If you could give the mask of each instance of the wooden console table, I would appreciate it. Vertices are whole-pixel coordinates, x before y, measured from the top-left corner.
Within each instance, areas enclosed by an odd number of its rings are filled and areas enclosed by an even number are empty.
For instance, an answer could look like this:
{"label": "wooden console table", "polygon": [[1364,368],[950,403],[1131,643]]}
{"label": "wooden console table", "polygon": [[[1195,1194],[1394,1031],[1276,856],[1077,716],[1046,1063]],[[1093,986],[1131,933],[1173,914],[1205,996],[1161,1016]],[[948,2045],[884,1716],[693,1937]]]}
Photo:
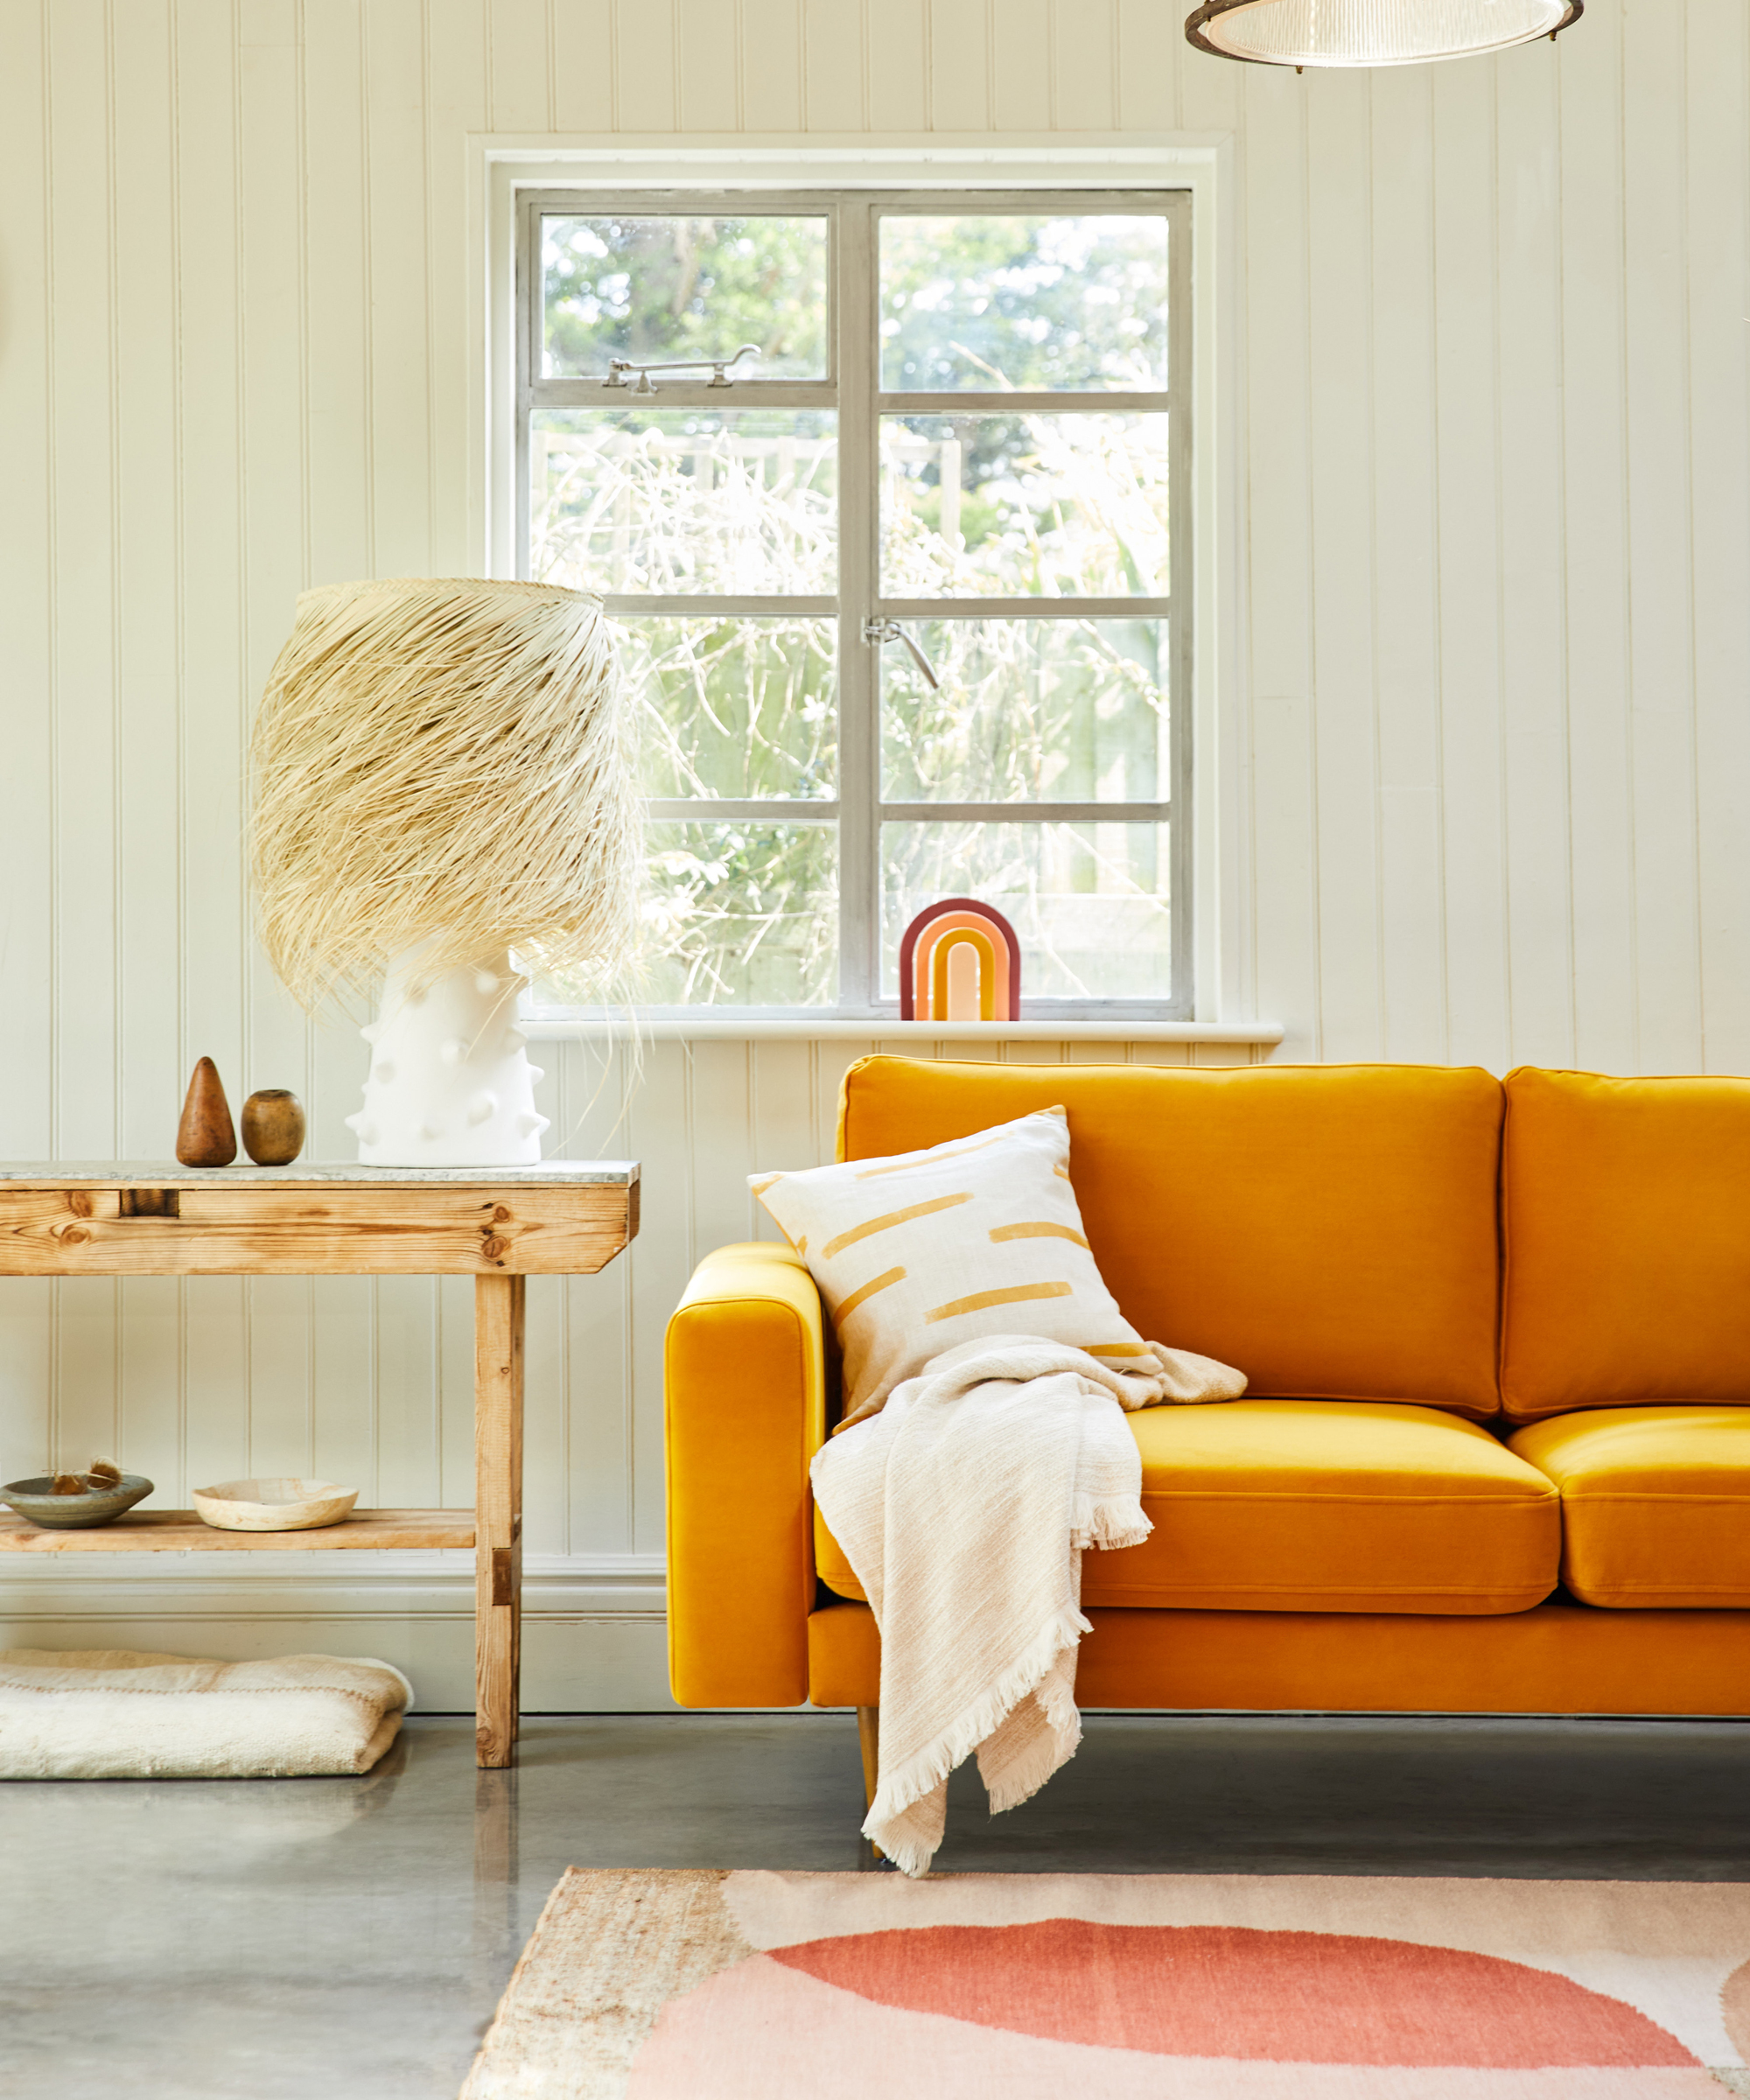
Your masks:
{"label": "wooden console table", "polygon": [[524,1299],[528,1275],[595,1273],[638,1232],[639,1166],[634,1163],[554,1161],[523,1168],[382,1168],[303,1161],[289,1166],[191,1169],[172,1162],[112,1162],[0,1164],[0,1277],[465,1274],[475,1278],[475,1504],[472,1510],[360,1510],[341,1525],[300,1532],[238,1533],[208,1528],[189,1511],[136,1510],[95,1530],[49,1531],[0,1509],[0,1552],[475,1548],[478,1764],[487,1768],[511,1764],[518,1731],[521,1605]]}

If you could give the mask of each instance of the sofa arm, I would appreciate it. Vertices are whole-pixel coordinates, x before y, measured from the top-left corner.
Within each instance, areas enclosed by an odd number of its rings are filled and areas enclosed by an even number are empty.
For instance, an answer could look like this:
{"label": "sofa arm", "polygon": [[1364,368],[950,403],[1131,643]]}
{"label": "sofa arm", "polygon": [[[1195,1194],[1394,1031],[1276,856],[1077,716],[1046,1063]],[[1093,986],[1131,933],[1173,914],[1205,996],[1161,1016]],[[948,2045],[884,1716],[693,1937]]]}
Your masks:
{"label": "sofa arm", "polygon": [[720,1249],[701,1263],[668,1326],[664,1354],[670,1689],[683,1707],[783,1706],[803,1704],[808,1697],[807,1622],[815,1598],[809,1461],[825,1437],[825,1371],[821,1300],[804,1263],[786,1248],[752,1242]]}

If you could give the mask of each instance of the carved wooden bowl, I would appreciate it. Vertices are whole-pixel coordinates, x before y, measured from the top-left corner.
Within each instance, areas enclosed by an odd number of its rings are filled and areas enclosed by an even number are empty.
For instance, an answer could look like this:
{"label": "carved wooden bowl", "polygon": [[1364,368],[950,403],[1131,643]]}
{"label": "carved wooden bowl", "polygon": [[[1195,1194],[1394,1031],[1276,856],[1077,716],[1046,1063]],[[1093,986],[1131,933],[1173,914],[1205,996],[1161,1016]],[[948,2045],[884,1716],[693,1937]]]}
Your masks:
{"label": "carved wooden bowl", "polygon": [[202,1522],[215,1528],[244,1531],[279,1531],[318,1528],[341,1522],[350,1515],[360,1492],[330,1481],[282,1477],[234,1480],[191,1492],[194,1510]]}

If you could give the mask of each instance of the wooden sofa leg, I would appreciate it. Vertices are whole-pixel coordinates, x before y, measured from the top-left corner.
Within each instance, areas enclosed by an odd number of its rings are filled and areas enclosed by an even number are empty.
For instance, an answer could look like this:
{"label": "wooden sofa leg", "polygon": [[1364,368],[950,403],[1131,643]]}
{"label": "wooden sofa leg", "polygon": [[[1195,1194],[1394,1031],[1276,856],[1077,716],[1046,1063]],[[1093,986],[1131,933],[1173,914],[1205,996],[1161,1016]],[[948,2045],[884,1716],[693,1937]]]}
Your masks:
{"label": "wooden sofa leg", "polygon": [[[857,1712],[865,1797],[865,1809],[872,1805],[878,1782],[879,1706],[858,1706]],[[886,1856],[872,1841],[870,1848],[875,1861],[880,1862]]]}
{"label": "wooden sofa leg", "polygon": [[879,1706],[858,1706],[857,1712],[865,1798],[865,1809],[872,1805],[878,1782]]}

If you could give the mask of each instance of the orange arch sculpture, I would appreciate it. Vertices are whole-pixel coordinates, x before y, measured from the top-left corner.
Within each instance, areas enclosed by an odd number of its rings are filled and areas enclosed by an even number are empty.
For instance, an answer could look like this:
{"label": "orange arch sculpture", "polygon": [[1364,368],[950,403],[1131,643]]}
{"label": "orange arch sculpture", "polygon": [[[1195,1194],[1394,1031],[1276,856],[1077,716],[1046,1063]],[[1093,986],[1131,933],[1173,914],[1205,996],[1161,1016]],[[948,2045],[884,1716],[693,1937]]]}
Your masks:
{"label": "orange arch sculpture", "polygon": [[1018,941],[1009,921],[994,908],[970,899],[955,897],[928,906],[911,921],[902,939],[899,961],[902,1020],[1018,1020],[1020,1017],[1020,955]]}

